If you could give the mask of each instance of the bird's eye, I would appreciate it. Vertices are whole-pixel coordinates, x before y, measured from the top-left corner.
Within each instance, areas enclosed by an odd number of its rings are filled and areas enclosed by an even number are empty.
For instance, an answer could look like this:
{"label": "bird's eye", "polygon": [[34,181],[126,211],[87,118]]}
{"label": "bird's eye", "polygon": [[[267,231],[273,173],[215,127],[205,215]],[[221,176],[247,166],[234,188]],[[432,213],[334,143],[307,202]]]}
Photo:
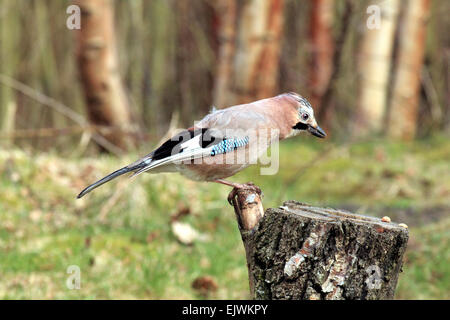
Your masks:
{"label": "bird's eye", "polygon": [[309,117],[310,116],[306,113],[303,113],[302,115],[302,119],[305,121],[307,121]]}

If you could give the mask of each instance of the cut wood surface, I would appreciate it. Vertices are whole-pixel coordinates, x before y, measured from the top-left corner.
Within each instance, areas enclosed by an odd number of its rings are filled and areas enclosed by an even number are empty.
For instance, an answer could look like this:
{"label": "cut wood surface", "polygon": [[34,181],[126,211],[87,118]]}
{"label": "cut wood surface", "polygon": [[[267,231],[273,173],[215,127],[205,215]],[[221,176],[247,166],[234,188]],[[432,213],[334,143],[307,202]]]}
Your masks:
{"label": "cut wood surface", "polygon": [[391,222],[385,222],[378,218],[360,215],[340,210],[316,207],[294,201],[288,201],[278,208],[269,209],[263,212],[259,194],[250,190],[238,190],[233,200],[238,222],[246,253],[251,294],[254,299],[296,299],[323,300],[346,299],[393,299],[402,263],[402,258],[407,246],[408,236],[407,227]]}

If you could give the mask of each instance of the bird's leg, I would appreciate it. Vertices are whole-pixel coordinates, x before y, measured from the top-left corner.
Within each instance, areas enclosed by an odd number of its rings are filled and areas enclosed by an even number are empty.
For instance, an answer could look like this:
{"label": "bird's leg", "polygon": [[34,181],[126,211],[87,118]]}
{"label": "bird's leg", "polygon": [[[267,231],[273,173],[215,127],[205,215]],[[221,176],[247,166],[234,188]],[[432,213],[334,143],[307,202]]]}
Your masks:
{"label": "bird's leg", "polygon": [[257,186],[250,182],[243,184],[235,183],[221,179],[214,180],[214,183],[215,182],[229,186],[234,188],[233,189],[228,196],[228,201],[232,206],[233,204],[233,200],[235,197],[238,190],[243,189],[253,191],[259,194],[259,195],[263,195],[261,189]]}
{"label": "bird's leg", "polygon": [[225,180],[221,179],[217,179],[217,180],[212,181],[215,182],[229,186],[235,188],[244,188],[245,185],[243,184],[235,183]]}

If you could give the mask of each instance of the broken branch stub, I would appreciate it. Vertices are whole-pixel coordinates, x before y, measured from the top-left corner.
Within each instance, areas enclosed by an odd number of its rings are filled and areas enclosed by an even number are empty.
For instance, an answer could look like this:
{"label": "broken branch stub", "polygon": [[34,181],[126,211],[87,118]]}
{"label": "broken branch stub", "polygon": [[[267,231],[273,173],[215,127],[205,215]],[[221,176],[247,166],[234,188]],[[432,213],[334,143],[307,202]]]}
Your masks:
{"label": "broken branch stub", "polygon": [[250,276],[252,271],[252,267],[255,263],[253,260],[253,253],[255,249],[253,246],[254,242],[250,240],[254,229],[256,228],[260,220],[264,215],[264,210],[262,204],[260,192],[250,188],[251,189],[233,189],[229,196],[232,201],[239,229],[246,253],[247,264],[249,276],[249,283],[251,295],[254,296],[254,278]]}
{"label": "broken branch stub", "polygon": [[[385,222],[378,218],[359,215],[335,209],[314,207],[294,201],[285,202],[281,207],[267,210],[261,214],[255,209],[248,211],[248,195],[243,190],[240,197],[238,192],[233,202],[246,252],[251,294],[254,299],[308,299],[312,300],[347,299],[392,299],[394,294],[408,240],[408,230],[393,222]],[[243,215],[251,215],[256,222],[248,228],[242,226]],[[258,197],[259,204],[253,203],[251,208],[263,208]]]}

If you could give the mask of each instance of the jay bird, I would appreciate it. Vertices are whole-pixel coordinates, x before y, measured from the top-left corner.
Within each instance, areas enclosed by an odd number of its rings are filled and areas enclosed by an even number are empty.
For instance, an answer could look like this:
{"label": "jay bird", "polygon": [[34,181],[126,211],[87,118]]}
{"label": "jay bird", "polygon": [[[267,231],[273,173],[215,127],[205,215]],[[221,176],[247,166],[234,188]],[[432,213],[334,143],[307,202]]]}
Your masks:
{"label": "jay bird", "polygon": [[256,163],[256,159],[273,143],[275,139],[281,140],[297,135],[302,132],[307,132],[322,139],[327,135],[317,124],[311,104],[303,97],[296,93],[291,92],[246,104],[242,104],[219,110],[214,110],[193,126],[180,132],[153,151],[137,161],[114,172],[85,188],[76,198],[80,198],[101,185],[117,177],[129,172],[134,172],[133,176],[146,172],[152,173],[165,172],[179,172],[192,180],[218,182],[236,188],[247,188],[250,184],[240,184],[227,181],[223,179],[231,176],[242,170],[251,164]]}

